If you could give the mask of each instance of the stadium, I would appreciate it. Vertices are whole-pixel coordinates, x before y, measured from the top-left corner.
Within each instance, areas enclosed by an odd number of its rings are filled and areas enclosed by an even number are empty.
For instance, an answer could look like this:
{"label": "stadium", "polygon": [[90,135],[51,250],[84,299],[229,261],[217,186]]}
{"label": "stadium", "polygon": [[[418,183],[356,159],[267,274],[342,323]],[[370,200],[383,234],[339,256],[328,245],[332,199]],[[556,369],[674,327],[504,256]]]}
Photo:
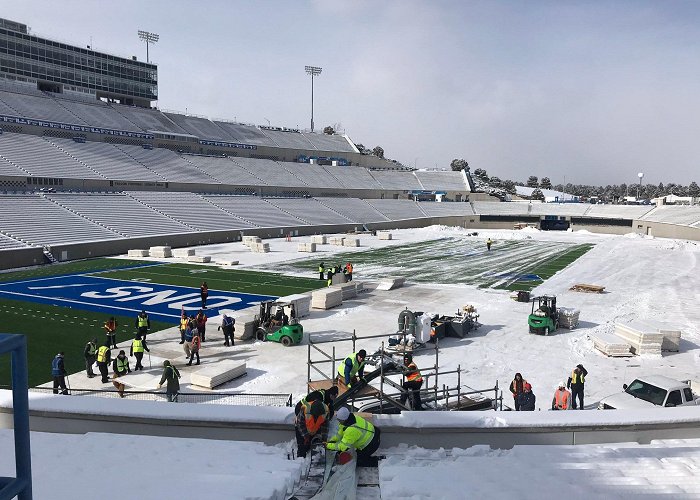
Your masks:
{"label": "stadium", "polygon": [[[0,363],[0,439],[7,450],[23,428],[15,418],[24,416],[31,429],[34,497],[46,496],[82,453],[92,453],[92,440],[106,436],[138,463],[135,441],[207,462],[209,446],[219,456],[236,456],[234,473],[209,464],[206,477],[194,481],[212,498],[426,498],[436,477],[450,484],[434,498],[457,498],[467,487],[487,498],[528,497],[514,485],[493,496],[486,491],[502,480],[493,470],[517,466],[518,461],[541,460],[544,475],[560,475],[559,486],[591,484],[585,498],[630,497],[647,493],[685,498],[698,497],[698,408],[595,411],[604,398],[635,378],[657,374],[681,381],[697,380],[700,313],[696,309],[700,207],[502,201],[478,188],[468,171],[415,170],[369,153],[349,135],[253,124],[152,108],[158,97],[158,65],[33,35],[24,24],[0,18],[0,305],[6,332],[27,338],[29,413],[13,412],[16,361]],[[377,379],[343,401],[383,429],[380,466],[365,470],[295,457],[293,405],[313,389],[334,385],[336,365],[361,348],[372,355]],[[126,393],[85,374],[82,351],[91,337],[104,338],[103,324],[112,316],[118,325],[117,342],[129,348],[142,309],[150,318],[148,369],[125,376]],[[549,410],[549,396],[579,362],[588,368],[585,412],[515,412],[508,386],[515,372],[522,372],[538,394],[540,410]],[[417,340],[420,317],[432,316],[429,341],[411,344],[425,379],[423,413],[406,404],[405,371],[392,372],[387,360],[403,358],[409,329]],[[622,357],[607,355],[599,344],[617,347],[611,336],[640,323],[660,325],[653,333],[680,332],[672,349],[634,356],[634,343]],[[208,282],[209,341],[202,347],[202,373],[185,365],[178,324],[182,315],[196,314],[206,303],[199,290]],[[292,304],[305,333],[298,346],[280,343],[258,332],[266,301]],[[576,324],[545,335],[528,335],[528,315],[533,316],[537,297],[556,295],[561,311],[576,311]],[[18,478],[0,483],[21,499],[27,455],[20,448],[0,461],[0,475]],[[165,392],[155,390],[167,359],[181,371],[179,405],[167,405]],[[50,366],[56,352],[65,351],[71,398],[52,392]],[[66,468],[47,473],[51,436],[67,451]],[[217,327],[226,314],[236,319],[235,345],[229,349]],[[60,485],[56,498],[87,498],[93,492]],[[456,317],[473,322],[459,336],[439,333],[457,323]],[[157,498],[164,490],[128,490],[128,498]],[[169,498],[184,498],[179,488],[165,489]],[[590,471],[584,479],[569,472],[578,467]],[[159,460],[157,452],[145,451],[145,460]],[[603,293],[579,293],[584,285]],[[467,466],[474,477],[458,477]],[[324,273],[338,262],[335,275]]]}

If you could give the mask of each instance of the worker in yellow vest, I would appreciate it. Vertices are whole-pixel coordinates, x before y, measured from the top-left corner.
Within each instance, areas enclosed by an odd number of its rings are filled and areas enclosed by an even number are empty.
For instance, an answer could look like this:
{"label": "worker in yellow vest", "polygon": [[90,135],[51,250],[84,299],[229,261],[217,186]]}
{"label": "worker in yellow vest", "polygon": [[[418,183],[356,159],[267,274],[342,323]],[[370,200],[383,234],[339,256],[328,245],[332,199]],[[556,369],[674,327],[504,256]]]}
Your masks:
{"label": "worker in yellow vest", "polygon": [[337,411],[336,416],[340,424],[336,435],[330,438],[326,446],[327,450],[344,452],[355,448],[357,455],[357,467],[376,467],[378,463],[378,459],[372,455],[378,448],[380,444],[380,429],[376,427],[371,423],[358,415],[353,414],[346,407],[342,407]]}
{"label": "worker in yellow vest", "polygon": [[147,313],[143,309],[137,317],[135,324],[139,334],[144,338],[146,338],[146,336],[151,327],[149,318]]}
{"label": "worker in yellow vest", "polygon": [[406,353],[404,356],[404,365],[407,370],[405,373],[405,381],[403,384],[403,388],[406,392],[402,393],[400,400],[401,404],[405,404],[406,400],[410,398],[412,410],[422,410],[422,403],[420,393],[420,389],[424,380],[417,366],[413,361],[412,354]]}
{"label": "worker in yellow vest", "polygon": [[354,383],[355,383],[362,379],[364,375],[364,367],[366,355],[366,351],[363,348],[356,353],[354,353],[347,357],[338,367],[338,382],[344,384],[348,389]]}
{"label": "worker in yellow vest", "polygon": [[577,396],[579,400],[579,404],[578,409],[583,410],[584,408],[584,390],[585,378],[588,374],[587,370],[583,366],[582,364],[578,364],[573,371],[567,382],[567,388],[571,388],[572,399],[571,401],[573,410],[577,409]]}
{"label": "worker in yellow vest", "polygon": [[130,350],[130,357],[136,357],[136,361],[135,370],[143,370],[142,360],[144,355],[144,351],[151,352],[147,345],[146,340],[141,338],[141,337],[138,333],[132,343]]}
{"label": "worker in yellow vest", "polygon": [[181,316],[179,328],[181,337],[180,345],[185,343],[185,333],[188,327],[189,321],[189,319],[183,309]]}
{"label": "worker in yellow vest", "polygon": [[108,344],[104,344],[98,348],[97,353],[96,362],[101,375],[101,379],[102,383],[109,383],[108,370],[108,365],[111,360],[111,353],[110,348]]}
{"label": "worker in yellow vest", "polygon": [[124,350],[120,350],[119,354],[113,361],[113,384],[122,398],[124,397],[125,384],[121,383],[118,379],[126,374],[131,372],[129,365],[129,361],[126,355]]}

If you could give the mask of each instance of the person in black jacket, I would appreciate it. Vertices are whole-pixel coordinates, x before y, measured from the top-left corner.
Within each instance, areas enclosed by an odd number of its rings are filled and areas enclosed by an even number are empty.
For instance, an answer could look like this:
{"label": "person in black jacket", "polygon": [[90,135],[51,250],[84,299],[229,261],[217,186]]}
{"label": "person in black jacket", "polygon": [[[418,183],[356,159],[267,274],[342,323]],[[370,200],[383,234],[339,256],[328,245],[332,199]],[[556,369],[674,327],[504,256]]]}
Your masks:
{"label": "person in black jacket", "polygon": [[523,391],[517,397],[520,411],[534,411],[536,403],[536,398],[532,390],[531,384],[526,381],[523,385]]}
{"label": "person in black jacket", "polygon": [[118,381],[119,377],[123,376],[131,372],[129,365],[129,361],[126,355],[124,350],[120,350],[118,356],[114,359],[112,363],[113,373],[113,384],[118,391],[120,397],[124,397],[125,384]]}
{"label": "person in black jacket", "polygon": [[64,363],[64,352],[59,352],[54,358],[52,362],[53,391],[53,394],[58,394],[58,389],[61,388],[62,389],[61,394],[65,395],[69,394],[66,387],[65,377],[67,374]]}
{"label": "person in black jacket", "polygon": [[578,409],[583,410],[584,408],[584,390],[585,378],[588,373],[582,364],[578,364],[569,378],[566,387],[571,389],[572,399],[572,408],[577,410],[577,404],[576,398],[578,396],[580,404]]}

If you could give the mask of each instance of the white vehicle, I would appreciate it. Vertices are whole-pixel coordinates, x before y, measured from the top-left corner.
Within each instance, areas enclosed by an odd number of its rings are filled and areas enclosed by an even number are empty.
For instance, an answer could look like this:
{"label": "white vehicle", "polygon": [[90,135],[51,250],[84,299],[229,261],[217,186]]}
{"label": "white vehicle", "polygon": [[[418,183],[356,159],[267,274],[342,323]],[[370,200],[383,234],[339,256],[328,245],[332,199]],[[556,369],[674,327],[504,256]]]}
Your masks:
{"label": "white vehicle", "polygon": [[686,381],[682,382],[660,375],[654,375],[635,379],[632,383],[623,385],[624,392],[618,393],[607,397],[600,401],[597,409],[647,409],[655,406],[666,407],[691,406],[700,406],[700,397],[693,392],[693,387],[697,388],[697,382]]}

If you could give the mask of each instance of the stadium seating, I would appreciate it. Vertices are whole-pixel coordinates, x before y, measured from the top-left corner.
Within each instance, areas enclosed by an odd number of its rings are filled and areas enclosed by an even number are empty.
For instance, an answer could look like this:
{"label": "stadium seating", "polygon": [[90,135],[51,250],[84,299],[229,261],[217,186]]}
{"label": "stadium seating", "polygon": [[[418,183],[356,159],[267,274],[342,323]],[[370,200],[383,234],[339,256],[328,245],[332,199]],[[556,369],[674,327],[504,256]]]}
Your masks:
{"label": "stadium seating", "polygon": [[198,231],[211,231],[250,228],[251,224],[239,218],[207,201],[207,199],[194,193],[178,192],[131,191],[126,193],[131,197],[163,214],[168,217],[176,220]]}
{"label": "stadium seating", "polygon": [[23,134],[3,133],[0,137],[0,156],[4,158],[31,175],[47,177],[63,177],[81,179],[105,179],[103,177],[83,163],[70,156],[50,143],[37,136]]}
{"label": "stadium seating", "polygon": [[16,239],[31,245],[49,245],[63,243],[73,243],[116,239],[122,237],[117,233],[103,227],[61,207],[42,195],[36,194],[0,194],[0,231]]}
{"label": "stadium seating", "polygon": [[315,149],[321,151],[336,152],[334,151],[343,152],[353,152],[355,151],[346,138],[341,135],[333,135],[314,133],[303,133],[304,137],[312,144]]}
{"label": "stadium seating", "polygon": [[350,220],[313,199],[293,198],[272,198],[265,201],[296,217],[307,222],[312,225],[335,224],[348,224]]}
{"label": "stadium seating", "polygon": [[422,218],[427,217],[416,202],[409,200],[375,199],[366,200],[366,201],[390,220],[398,220]]}
{"label": "stadium seating", "polygon": [[415,171],[413,173],[420,183],[425,191],[468,191],[468,188],[465,184],[464,178],[461,172],[445,171]]}
{"label": "stadium seating", "polygon": [[[5,114],[22,117],[52,121],[70,124],[86,125],[86,123],[75,115],[70,112],[57,101],[47,96],[43,96],[20,94],[12,92],[0,91],[0,99],[5,105]],[[10,111],[6,111],[9,106]]]}
{"label": "stadium seating", "polygon": [[128,120],[138,126],[141,130],[150,131],[166,132],[180,134],[186,134],[186,131],[174,123],[158,110],[153,110],[131,106],[113,104],[113,108]]}
{"label": "stadium seating", "polygon": [[390,190],[423,190],[423,187],[412,172],[402,171],[388,171],[374,170],[376,171],[369,171],[372,176],[383,189]]}
{"label": "stadium seating", "polygon": [[90,194],[57,193],[44,195],[55,203],[69,210],[98,223],[126,237],[135,237],[167,234],[190,233],[193,229],[163,215],[130,197],[122,193],[104,194]]}
{"label": "stadium seating", "polygon": [[260,130],[275,143],[278,147],[294,149],[313,149],[313,144],[306,139],[304,135],[298,132],[287,132],[264,129]]}
{"label": "stadium seating", "polygon": [[246,125],[237,123],[218,121],[213,121],[217,126],[223,130],[232,138],[234,142],[247,144],[267,146],[275,146],[275,143],[258,128],[252,125]]}
{"label": "stadium seating", "polygon": [[305,183],[278,163],[271,160],[263,159],[236,157],[230,157],[231,160],[255,176],[263,180],[263,184],[270,186],[291,187],[308,187]]}
{"label": "stadium seating", "polygon": [[256,186],[265,185],[265,182],[229,159],[224,157],[207,156],[197,155],[182,155],[186,160],[195,165],[204,172],[224,184],[235,185]]}
{"label": "stadium seating", "polygon": [[475,215],[473,209],[470,203],[444,202],[420,202],[419,205],[423,212],[427,214],[430,217],[459,216]]}
{"label": "stadium seating", "polygon": [[218,183],[217,180],[207,175],[203,172],[174,152],[169,150],[160,148],[154,149],[147,149],[137,146],[119,144],[114,146],[135,160],[167,181],[171,182],[194,183]]}
{"label": "stadium seating", "polygon": [[382,188],[366,168],[356,167],[322,166],[324,169],[339,181],[339,185],[345,188],[350,189],[382,190]]}
{"label": "stadium seating", "polygon": [[283,162],[278,163],[293,175],[299,180],[310,187],[327,188],[340,187],[340,182],[325,169],[320,165],[305,163]]}
{"label": "stadium seating", "polygon": [[[25,171],[18,166],[12,163],[6,159],[2,156],[2,151],[0,148],[0,176],[4,175],[7,176],[24,176],[29,173]],[[0,145],[2,143],[0,137]]]}
{"label": "stadium seating", "polygon": [[650,206],[622,205],[600,205],[596,204],[590,206],[589,210],[584,214],[588,217],[595,218],[633,219],[638,219],[654,208]]}
{"label": "stadium seating", "polygon": [[583,216],[592,205],[580,203],[534,203],[531,206],[530,214],[535,215],[546,215],[569,216]]}
{"label": "stadium seating", "polygon": [[27,247],[27,244],[4,235],[0,233],[0,250],[12,249],[17,248],[23,248]]}
{"label": "stadium seating", "polygon": [[480,215],[529,215],[529,206],[532,204],[519,202],[510,203],[492,202],[485,202],[478,201],[473,202],[474,212]]}
{"label": "stadium seating", "polygon": [[387,217],[365,201],[357,198],[341,198],[319,197],[315,199],[336,212],[341,214],[352,222],[360,223],[379,222],[389,221]]}
{"label": "stadium seating", "polygon": [[91,126],[128,131],[140,131],[139,127],[124,117],[110,106],[97,100],[91,104],[66,99],[54,100],[73,115],[78,117],[83,122]]}
{"label": "stadium seating", "polygon": [[137,181],[163,181],[162,177],[147,168],[126,154],[120,149],[110,144],[93,142],[76,142],[70,139],[48,138],[46,140],[77,160],[87,165],[107,179],[125,179]]}
{"label": "stadium seating", "polygon": [[657,222],[673,224],[694,226],[700,223],[700,207],[696,206],[684,206],[661,206],[652,210],[639,218],[652,222]]}
{"label": "stadium seating", "polygon": [[228,212],[259,227],[269,228],[304,225],[306,224],[302,221],[286,212],[260,198],[216,195],[203,196],[208,201]]}
{"label": "stadium seating", "polygon": [[208,119],[199,117],[183,115],[175,113],[164,112],[164,114],[172,121],[189,134],[195,135],[201,139],[228,141],[233,141],[233,138],[228,135],[224,130],[219,127],[213,122]]}

